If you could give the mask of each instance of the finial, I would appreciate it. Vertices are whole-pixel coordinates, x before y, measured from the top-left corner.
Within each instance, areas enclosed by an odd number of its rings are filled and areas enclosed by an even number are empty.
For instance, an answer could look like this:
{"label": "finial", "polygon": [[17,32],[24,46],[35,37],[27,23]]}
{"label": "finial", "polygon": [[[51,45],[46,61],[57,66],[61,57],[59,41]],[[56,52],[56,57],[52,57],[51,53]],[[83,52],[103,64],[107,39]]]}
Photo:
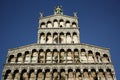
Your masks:
{"label": "finial", "polygon": [[55,16],[57,14],[63,14],[62,6],[57,6],[58,7],[55,7],[54,12]]}
{"label": "finial", "polygon": [[74,17],[77,17],[77,12],[72,13],[74,14]]}
{"label": "finial", "polygon": [[43,13],[41,11],[40,13],[40,17],[43,17]]}

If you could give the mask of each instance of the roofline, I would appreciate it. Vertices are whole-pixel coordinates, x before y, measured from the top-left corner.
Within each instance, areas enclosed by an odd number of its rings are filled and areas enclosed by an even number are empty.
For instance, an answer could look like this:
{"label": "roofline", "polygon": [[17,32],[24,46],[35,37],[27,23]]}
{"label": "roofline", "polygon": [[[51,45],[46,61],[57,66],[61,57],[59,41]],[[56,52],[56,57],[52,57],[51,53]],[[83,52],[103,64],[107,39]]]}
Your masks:
{"label": "roofline", "polygon": [[56,15],[44,16],[39,18],[39,19],[43,19],[55,16],[62,16],[71,18],[78,19],[78,17],[71,16],[59,14],[56,14]]}
{"label": "roofline", "polygon": [[8,51],[15,50],[20,48],[29,47],[27,46],[37,45],[37,43],[32,43],[34,44],[30,44],[18,47],[14,48],[8,49]]}
{"label": "roofline", "polygon": [[110,48],[103,47],[90,44],[84,43],[80,43],[81,45],[85,45],[93,47],[97,47],[98,48],[110,50]]}
{"label": "roofline", "polygon": [[[107,48],[94,45],[83,43],[79,43],[77,44],[58,44],[60,45],[84,45],[92,47],[100,48],[103,49],[110,50],[110,48]],[[31,46],[36,45],[46,45],[46,44],[42,44],[35,43],[31,44],[30,44],[18,47],[9,49],[7,50],[9,51],[18,49]],[[48,45],[59,45],[57,44],[47,44]]]}

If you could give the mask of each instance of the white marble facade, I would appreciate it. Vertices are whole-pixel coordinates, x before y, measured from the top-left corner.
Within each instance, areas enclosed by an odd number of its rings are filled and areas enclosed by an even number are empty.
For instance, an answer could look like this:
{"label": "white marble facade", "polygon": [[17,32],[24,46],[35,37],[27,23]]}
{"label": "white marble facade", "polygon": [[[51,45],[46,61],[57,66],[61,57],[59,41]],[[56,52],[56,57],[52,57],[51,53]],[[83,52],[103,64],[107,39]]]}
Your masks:
{"label": "white marble facade", "polygon": [[62,7],[61,6],[57,6],[54,11],[53,15],[42,17],[44,16],[40,16],[39,22],[38,33],[38,40],[36,44],[33,44],[27,45],[12,49],[9,49],[8,52],[6,60],[2,74],[2,80],[116,80],[116,78],[114,68],[111,59],[109,49],[93,45],[86,44],[80,43],[80,37],[77,14],[73,16],[71,16],[63,15]]}

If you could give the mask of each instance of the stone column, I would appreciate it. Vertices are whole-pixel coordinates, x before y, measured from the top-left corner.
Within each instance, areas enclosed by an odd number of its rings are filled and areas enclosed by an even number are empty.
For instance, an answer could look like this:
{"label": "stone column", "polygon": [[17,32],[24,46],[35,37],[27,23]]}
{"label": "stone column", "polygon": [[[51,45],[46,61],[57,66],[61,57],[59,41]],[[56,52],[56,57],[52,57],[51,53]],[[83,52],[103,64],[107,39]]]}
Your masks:
{"label": "stone column", "polygon": [[45,62],[46,60],[46,51],[43,51],[45,57],[44,58],[44,63],[47,63]]}
{"label": "stone column", "polygon": [[42,80],[45,80],[45,72],[43,72],[43,76]]}
{"label": "stone column", "polygon": [[[68,44],[73,44],[73,36],[71,32],[70,31],[71,42]],[[70,27],[71,27],[71,26],[70,25]]]}
{"label": "stone column", "polygon": [[53,80],[52,75],[52,71],[50,71],[50,80]]}
{"label": "stone column", "polygon": [[52,64],[52,51],[50,51],[51,56],[50,54],[51,60],[50,61]]}
{"label": "stone column", "polygon": [[73,76],[74,80],[76,80],[76,76],[75,75],[76,71],[74,69],[73,71]]}
{"label": "stone column", "polygon": [[81,79],[84,80],[83,75],[83,69],[81,69]]}
{"label": "stone column", "polygon": [[26,72],[28,77],[27,80],[29,80],[30,77],[29,74],[30,71],[29,66]]}
{"label": "stone column", "polygon": [[37,41],[38,45],[40,42],[40,34],[38,32]]}
{"label": "stone column", "polygon": [[88,51],[86,51],[85,54],[87,58],[87,64],[88,62]]}
{"label": "stone column", "polygon": [[45,45],[47,43],[46,39],[47,35],[47,33],[43,33],[45,34]]}
{"label": "stone column", "polygon": [[60,70],[58,68],[58,80],[60,80]]}
{"label": "stone column", "polygon": [[58,43],[56,44],[59,44],[59,33],[57,33],[57,37]]}
{"label": "stone column", "polygon": [[45,70],[44,69],[42,70],[43,76],[42,80],[45,80]]}
{"label": "stone column", "polygon": [[94,61],[94,63],[97,63],[97,59],[96,58],[95,53],[93,53]]}
{"label": "stone column", "polygon": [[64,44],[67,44],[67,33],[65,33],[66,42],[65,40],[66,43]]}
{"label": "stone column", "polygon": [[51,80],[53,80],[53,71],[51,71]]}
{"label": "stone column", "polygon": [[32,61],[32,52],[29,52],[30,56],[30,60],[29,63],[33,62]]}
{"label": "stone column", "polygon": [[51,63],[53,63],[53,51],[51,51],[51,55],[52,53],[51,57],[52,55],[51,60],[52,58]]}
{"label": "stone column", "polygon": [[96,69],[97,76],[96,74],[96,76],[98,80],[100,80],[98,73],[99,73],[98,69]]}
{"label": "stone column", "polygon": [[66,80],[68,80],[68,72],[66,72]]}
{"label": "stone column", "polygon": [[51,33],[52,40],[52,44],[54,44],[53,41],[54,40],[53,37],[53,33]]}
{"label": "stone column", "polygon": [[35,67],[35,72],[34,70],[35,76],[35,80],[37,80],[37,69]]}
{"label": "stone column", "polygon": [[[78,49],[78,55],[79,61],[82,61],[79,59],[81,58],[80,55],[80,51]],[[81,63],[82,62],[80,62],[80,63]]]}
{"label": "stone column", "polygon": [[17,55],[18,54],[14,55],[15,61],[16,64],[17,62]]}
{"label": "stone column", "polygon": [[75,57],[74,53],[76,52],[72,51],[72,55],[73,59],[72,61],[74,62],[71,63],[75,63]]}
{"label": "stone column", "polygon": [[58,63],[60,63],[60,50],[58,53]]}
{"label": "stone column", "polygon": [[117,80],[115,74],[115,73],[116,72],[112,73],[113,77],[113,80]]}
{"label": "stone column", "polygon": [[58,21],[58,28],[60,28],[60,21]]}
{"label": "stone column", "polygon": [[71,34],[71,44],[75,44],[73,42],[73,34]]}
{"label": "stone column", "polygon": [[67,54],[68,54],[66,50],[65,52],[66,62],[67,64]]}

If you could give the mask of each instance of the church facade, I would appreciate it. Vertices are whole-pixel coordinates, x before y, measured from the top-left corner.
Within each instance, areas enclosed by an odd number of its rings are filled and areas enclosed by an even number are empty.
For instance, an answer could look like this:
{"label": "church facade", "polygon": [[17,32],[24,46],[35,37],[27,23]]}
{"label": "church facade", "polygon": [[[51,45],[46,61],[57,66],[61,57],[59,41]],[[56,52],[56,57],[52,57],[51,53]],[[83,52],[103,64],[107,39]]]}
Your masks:
{"label": "church facade", "polygon": [[49,16],[44,17],[42,13],[40,14],[38,30],[38,38],[37,43],[23,46],[11,49],[8,50],[8,52],[6,60],[2,74],[2,80],[116,80],[116,78],[113,64],[112,63],[110,55],[110,50],[107,48],[100,47],[98,46],[81,43],[80,44],[79,28],[80,28],[78,24],[78,18],[76,13],[72,16],[63,15],[63,11],[61,6],[57,6],[54,10],[54,14]]}

